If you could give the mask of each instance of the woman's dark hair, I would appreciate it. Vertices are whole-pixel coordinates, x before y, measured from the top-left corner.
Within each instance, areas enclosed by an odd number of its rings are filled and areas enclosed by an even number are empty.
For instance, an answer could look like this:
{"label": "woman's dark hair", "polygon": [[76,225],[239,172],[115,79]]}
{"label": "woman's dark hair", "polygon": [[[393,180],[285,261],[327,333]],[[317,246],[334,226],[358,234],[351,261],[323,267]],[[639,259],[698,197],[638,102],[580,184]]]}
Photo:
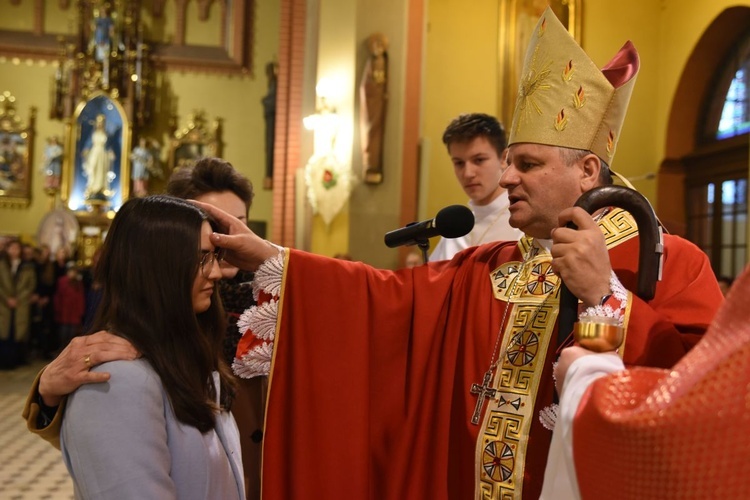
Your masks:
{"label": "woman's dark hair", "polygon": [[232,376],[221,355],[221,347],[226,325],[225,315],[217,291],[212,294],[210,309],[197,314],[193,311],[192,288],[200,266],[200,240],[202,223],[208,220],[205,212],[189,202],[168,196],[159,195],[132,199],[122,205],[107,235],[96,271],[97,281],[103,284],[103,296],[91,331],[106,330],[128,339],[150,363],[161,379],[178,420],[206,432],[215,426],[216,393],[211,372],[218,369],[221,382],[221,406],[228,409],[233,391]]}

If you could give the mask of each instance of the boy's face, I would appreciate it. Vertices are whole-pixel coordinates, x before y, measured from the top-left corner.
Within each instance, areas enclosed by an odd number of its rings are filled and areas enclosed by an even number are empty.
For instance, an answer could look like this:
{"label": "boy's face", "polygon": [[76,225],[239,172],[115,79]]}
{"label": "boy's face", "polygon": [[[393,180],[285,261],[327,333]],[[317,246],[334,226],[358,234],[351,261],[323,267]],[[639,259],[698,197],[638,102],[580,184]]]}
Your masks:
{"label": "boy's face", "polygon": [[501,157],[486,137],[480,136],[465,142],[454,142],[449,145],[448,149],[457,179],[468,196],[477,205],[486,205],[493,201],[502,191],[499,182],[503,168],[503,162]]}

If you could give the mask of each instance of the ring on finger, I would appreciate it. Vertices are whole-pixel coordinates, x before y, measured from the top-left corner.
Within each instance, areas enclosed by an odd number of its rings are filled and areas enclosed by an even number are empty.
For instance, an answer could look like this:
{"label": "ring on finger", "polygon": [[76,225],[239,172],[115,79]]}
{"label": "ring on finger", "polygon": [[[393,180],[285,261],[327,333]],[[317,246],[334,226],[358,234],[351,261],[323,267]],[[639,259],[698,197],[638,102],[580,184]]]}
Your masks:
{"label": "ring on finger", "polygon": [[88,354],[84,356],[83,361],[87,369],[91,369],[92,367],[91,359],[91,355],[89,354]]}

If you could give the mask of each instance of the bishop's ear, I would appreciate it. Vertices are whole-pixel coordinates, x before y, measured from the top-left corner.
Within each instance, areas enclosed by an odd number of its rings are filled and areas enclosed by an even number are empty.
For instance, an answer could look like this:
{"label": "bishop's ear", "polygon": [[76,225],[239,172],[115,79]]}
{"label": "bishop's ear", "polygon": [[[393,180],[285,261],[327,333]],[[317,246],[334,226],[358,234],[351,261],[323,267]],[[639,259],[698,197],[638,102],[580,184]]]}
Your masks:
{"label": "bishop's ear", "polygon": [[601,161],[597,155],[590,153],[581,158],[579,166],[581,169],[581,183],[582,191],[585,192],[596,187],[600,184],[600,174],[602,167]]}

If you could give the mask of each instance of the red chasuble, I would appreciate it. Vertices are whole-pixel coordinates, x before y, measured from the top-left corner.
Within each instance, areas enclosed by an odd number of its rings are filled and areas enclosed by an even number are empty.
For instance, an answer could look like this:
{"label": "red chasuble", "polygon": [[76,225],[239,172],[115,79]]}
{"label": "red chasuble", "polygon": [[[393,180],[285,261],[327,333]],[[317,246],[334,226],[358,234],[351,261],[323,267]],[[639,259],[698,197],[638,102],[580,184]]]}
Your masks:
{"label": "red chasuble", "polygon": [[750,491],[750,371],[750,269],[737,280],[703,340],[670,370],[635,368],[597,380],[583,397],[574,422],[574,459],[582,498],[614,500],[656,498],[683,499],[747,499]]}
{"label": "red chasuble", "polygon": [[[524,260],[518,242],[501,242],[468,249],[451,260],[398,271],[376,270],[364,264],[325,258],[289,249],[284,275],[271,374],[264,440],[262,489],[264,499],[393,499],[474,499],[477,470],[476,441],[480,427],[470,423],[477,397],[469,393],[472,383],[480,383],[490,362],[506,304],[493,296],[491,273],[505,263]],[[648,304],[633,296],[629,303],[625,363],[670,367],[700,338],[723,299],[705,255],[684,239],[665,237],[664,281],[658,283],[656,297]],[[534,417],[525,457],[523,498],[539,497],[551,434]],[[627,289],[635,289],[638,243],[635,237],[610,250],[614,270]],[[550,368],[557,345],[554,339],[549,344],[543,377],[536,397],[535,414],[553,400],[553,382]]]}

